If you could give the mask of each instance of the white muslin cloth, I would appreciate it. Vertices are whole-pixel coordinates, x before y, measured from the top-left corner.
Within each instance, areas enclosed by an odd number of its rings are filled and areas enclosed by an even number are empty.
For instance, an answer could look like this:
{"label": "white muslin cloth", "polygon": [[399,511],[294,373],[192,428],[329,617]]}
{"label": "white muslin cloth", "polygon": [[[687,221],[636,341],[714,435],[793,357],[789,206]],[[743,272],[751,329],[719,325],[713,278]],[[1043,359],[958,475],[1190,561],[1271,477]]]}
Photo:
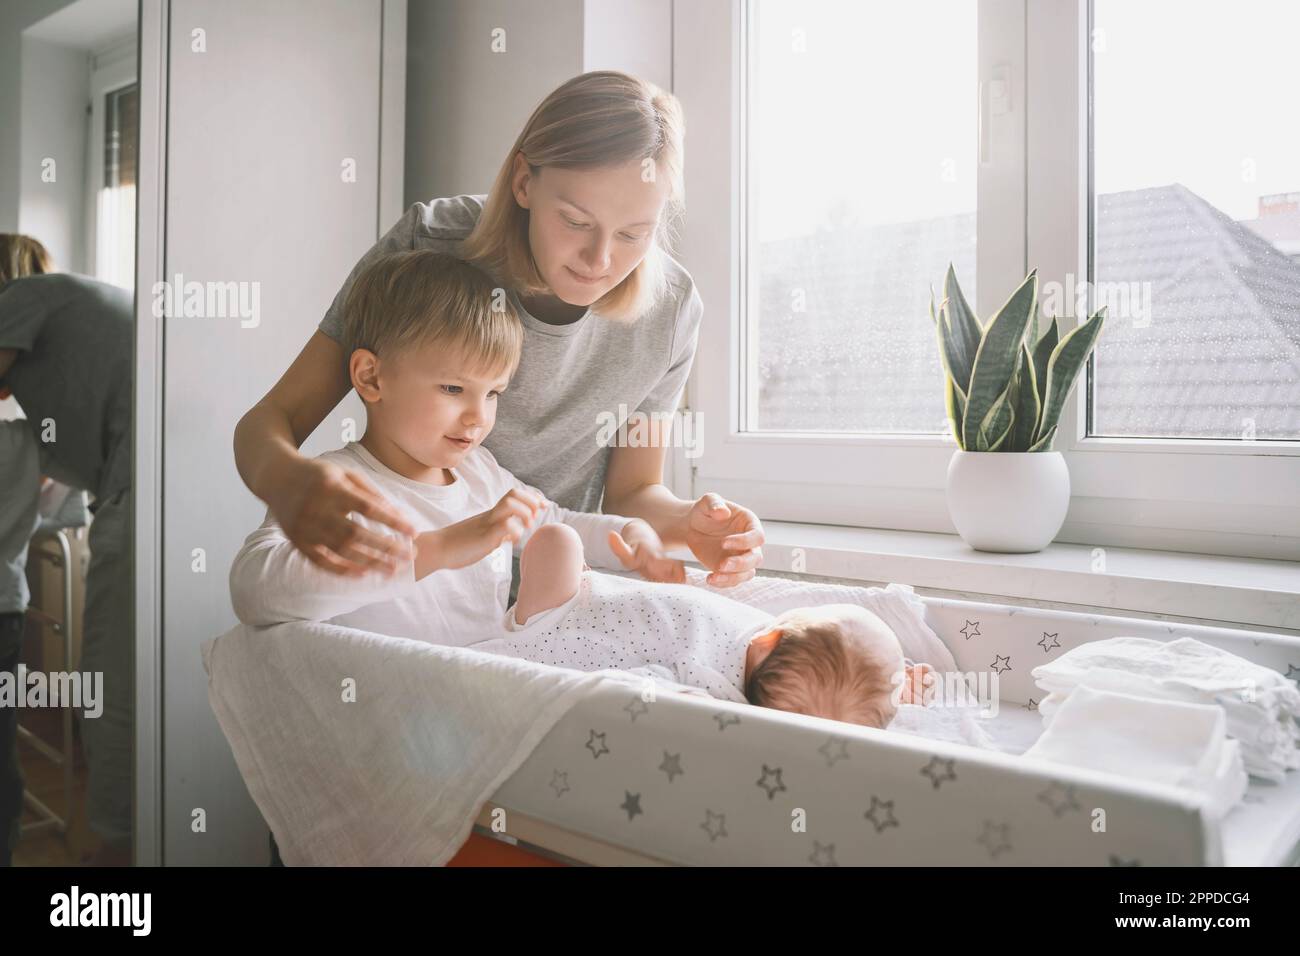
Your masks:
{"label": "white muslin cloth", "polygon": [[1023,756],[1080,766],[1189,789],[1204,795],[1211,811],[1221,816],[1242,799],[1248,784],[1238,742],[1226,738],[1224,711],[1219,706],[1133,696],[1080,685],[1062,703],[1035,744]]}
{"label": "white muslin cloth", "polygon": [[288,865],[442,865],[466,841],[480,807],[517,768],[569,708],[606,678],[640,683],[641,678],[614,673],[583,673],[457,648],[395,638],[325,623],[291,622],[268,628],[237,627],[201,647],[212,707],[252,797],[271,829]]}
{"label": "white muslin cloth", "polygon": [[927,706],[901,703],[887,729],[917,736],[965,744],[983,749],[1000,749],[984,726],[988,720],[980,717],[981,707],[976,705],[960,706]]}
{"label": "white muslin cloth", "polygon": [[1278,672],[1211,645],[1186,637],[1167,642],[1135,637],[1118,637],[1079,645],[1052,662],[1034,667],[1032,674],[1038,686],[1049,693],[1038,706],[1046,725],[1080,685],[1156,699],[1218,705],[1225,714],[1227,736],[1239,742],[1244,767],[1249,774],[1281,783],[1287,770],[1300,768],[1300,688]]}

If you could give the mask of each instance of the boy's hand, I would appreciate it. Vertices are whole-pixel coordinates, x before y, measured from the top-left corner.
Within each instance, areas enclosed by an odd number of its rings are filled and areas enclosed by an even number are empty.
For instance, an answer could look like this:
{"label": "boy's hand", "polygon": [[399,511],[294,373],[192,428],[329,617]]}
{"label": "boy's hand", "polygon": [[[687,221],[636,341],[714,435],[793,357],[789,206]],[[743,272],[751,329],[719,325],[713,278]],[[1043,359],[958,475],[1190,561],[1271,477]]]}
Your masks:
{"label": "boy's hand", "polygon": [[435,570],[462,568],[477,562],[507,541],[517,543],[533,524],[542,506],[541,499],[529,492],[512,488],[488,511],[440,529],[423,533],[417,537],[418,553],[415,572],[417,580]]}
{"label": "boy's hand", "polygon": [[610,531],[608,539],[612,550],[627,569],[637,571],[648,580],[667,583],[684,583],[686,579],[683,561],[666,557],[663,544],[659,536],[648,523],[640,519],[633,519],[619,532]]}

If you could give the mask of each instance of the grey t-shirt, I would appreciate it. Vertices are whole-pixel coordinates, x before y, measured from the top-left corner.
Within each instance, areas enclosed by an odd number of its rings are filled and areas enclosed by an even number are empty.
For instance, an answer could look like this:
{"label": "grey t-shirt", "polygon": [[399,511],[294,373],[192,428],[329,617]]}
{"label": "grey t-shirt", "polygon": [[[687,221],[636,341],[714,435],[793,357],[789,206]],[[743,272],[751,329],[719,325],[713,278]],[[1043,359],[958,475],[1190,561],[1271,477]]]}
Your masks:
{"label": "grey t-shirt", "polygon": [[[568,509],[594,513],[600,509],[610,445],[600,443],[602,420],[623,424],[632,412],[671,414],[676,409],[694,357],[704,307],[689,273],[668,255],[664,256],[670,291],[642,316],[626,323],[603,318],[589,309],[578,321],[565,325],[551,325],[525,312],[514,290],[507,290],[526,330],[520,365],[508,389],[499,397],[496,423],[483,444],[508,471]],[[483,208],[484,196],[467,195],[417,203],[360,259],[319,325],[320,330],[337,341],[342,337],[342,307],[355,276],[377,256],[414,249],[430,249],[459,256],[461,243],[471,232]]]}
{"label": "grey t-shirt", "polygon": [[2,383],[10,387],[29,421],[42,452],[42,469],[68,486],[90,491],[100,502],[130,487],[133,353],[133,299],[129,291],[79,275],[58,273],[20,278],[0,286],[0,347],[21,351]]}

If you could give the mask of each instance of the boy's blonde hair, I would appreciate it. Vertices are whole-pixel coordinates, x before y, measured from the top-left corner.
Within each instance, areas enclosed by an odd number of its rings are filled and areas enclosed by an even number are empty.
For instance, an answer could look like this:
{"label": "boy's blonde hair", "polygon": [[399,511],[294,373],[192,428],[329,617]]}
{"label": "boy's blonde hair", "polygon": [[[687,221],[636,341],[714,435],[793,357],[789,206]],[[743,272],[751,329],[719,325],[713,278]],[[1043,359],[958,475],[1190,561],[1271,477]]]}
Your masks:
{"label": "boy's blonde hair", "polygon": [[890,697],[894,686],[892,677],[860,640],[832,623],[795,620],[784,621],[777,627],[783,634],[767,656],[751,674],[745,688],[746,699],[752,704],[880,728],[887,727],[897,710]]}
{"label": "boy's blonde hair", "polygon": [[435,344],[460,357],[469,369],[491,375],[503,371],[512,378],[520,360],[524,335],[522,325],[505,292],[480,270],[450,255],[425,250],[388,254],[373,261],[357,276],[344,303],[343,344],[346,357],[362,347],[385,359],[413,347]]}
{"label": "boy's blonde hair", "polygon": [[683,166],[684,121],[678,99],[654,85],[618,71],[594,71],[574,77],[549,94],[532,114],[506,158],[492,186],[476,226],[462,246],[464,257],[523,294],[544,294],[550,292],[532,254],[529,238],[529,211],[518,205],[512,190],[514,159],[521,151],[533,174],[546,167],[583,169],[653,159],[656,175],[668,176],[669,194],[655,236],[641,262],[616,286],[591,305],[593,310],[610,319],[631,321],[643,314],[666,291],[665,247],[673,244],[684,203]]}
{"label": "boy's blonde hair", "polygon": [[52,269],[52,262],[48,252],[40,242],[28,235],[0,233],[0,284],[22,277],[49,273]]}

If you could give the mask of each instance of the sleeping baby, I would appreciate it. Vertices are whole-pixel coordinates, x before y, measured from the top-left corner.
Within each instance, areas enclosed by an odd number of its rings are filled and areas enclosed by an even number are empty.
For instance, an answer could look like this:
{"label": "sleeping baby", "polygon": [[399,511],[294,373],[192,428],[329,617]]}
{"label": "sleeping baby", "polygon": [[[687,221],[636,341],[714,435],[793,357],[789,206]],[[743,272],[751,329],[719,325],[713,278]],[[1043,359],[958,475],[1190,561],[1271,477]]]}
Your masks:
{"label": "sleeping baby", "polygon": [[[617,669],[695,689],[719,698],[881,728],[887,727],[899,703],[919,702],[928,665],[906,662],[897,636],[870,610],[850,603],[793,609],[776,616],[697,586],[643,581],[592,571],[582,563],[581,540],[567,525],[539,528],[522,553],[519,599],[504,616],[502,636],[470,645],[473,649],[583,671]],[[562,602],[546,608],[530,601],[530,574],[546,578],[546,588]],[[558,578],[568,584],[557,593],[551,583]]]}

